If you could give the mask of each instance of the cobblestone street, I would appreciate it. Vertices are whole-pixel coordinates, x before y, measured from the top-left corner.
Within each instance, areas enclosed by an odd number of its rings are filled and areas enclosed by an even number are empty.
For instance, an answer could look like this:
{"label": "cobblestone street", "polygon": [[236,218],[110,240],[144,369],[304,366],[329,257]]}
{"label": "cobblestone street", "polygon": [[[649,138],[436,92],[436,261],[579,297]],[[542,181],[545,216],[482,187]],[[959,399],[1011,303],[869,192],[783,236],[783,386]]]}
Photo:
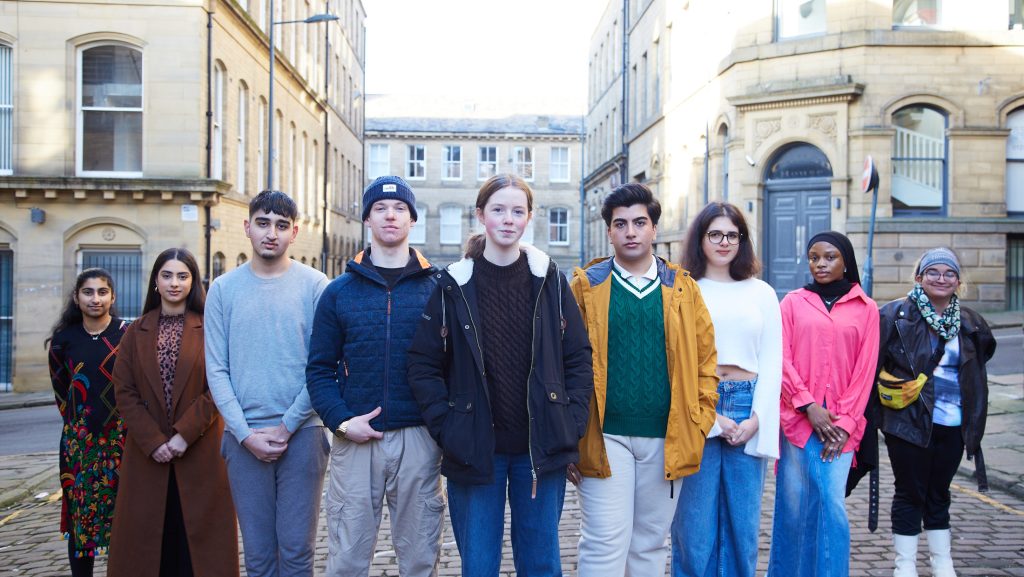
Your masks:
{"label": "cobblestone street", "polygon": [[[1024,576],[1024,500],[995,489],[984,495],[976,492],[976,487],[965,477],[956,477],[953,487],[953,553],[959,575],[994,576]],[[0,513],[0,576],[45,576],[66,575],[66,546],[57,532],[60,506],[56,496],[57,483],[55,477],[53,482],[38,490],[36,496]],[[892,477],[887,463],[883,463],[881,480],[882,494],[879,530],[873,534],[867,530],[867,484],[865,480],[848,502],[851,521],[852,549],[851,576],[876,576],[891,575],[887,510],[890,502]],[[576,555],[575,551],[579,533],[579,509],[575,491],[569,486],[561,528],[563,567],[567,575],[575,575]],[[385,521],[371,575],[380,577],[399,575]],[[759,573],[766,569],[772,514],[774,482],[770,474],[764,495],[759,563]],[[450,530],[446,528],[440,575],[459,575],[460,563]],[[323,571],[326,561],[326,528],[321,514],[316,561],[318,574]],[[502,568],[502,577],[514,575],[510,549],[506,541],[506,559]],[[104,575],[105,559],[101,558],[97,564],[97,575]],[[923,544],[918,566],[927,566]],[[55,453],[39,457],[56,461]],[[926,569],[922,569],[922,576],[930,575]]]}

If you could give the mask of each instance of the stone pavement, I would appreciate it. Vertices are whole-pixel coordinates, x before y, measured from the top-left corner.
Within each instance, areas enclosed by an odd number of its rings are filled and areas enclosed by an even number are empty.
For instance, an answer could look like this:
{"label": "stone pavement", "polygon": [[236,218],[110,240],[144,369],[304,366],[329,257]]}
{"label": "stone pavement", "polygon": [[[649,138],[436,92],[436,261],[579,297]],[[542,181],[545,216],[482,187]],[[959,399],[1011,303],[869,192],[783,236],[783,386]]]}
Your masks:
{"label": "stone pavement", "polygon": [[[953,485],[952,521],[954,533],[953,551],[960,576],[1024,576],[1024,499],[997,489],[985,495],[979,494],[968,480],[957,478]],[[0,577],[66,575],[66,546],[58,534],[60,504],[57,498],[57,479],[53,476],[37,490],[36,496],[0,512]],[[851,577],[876,577],[892,575],[886,511],[892,495],[892,472],[884,460],[881,478],[883,512],[879,530],[873,534],[867,530],[867,490],[864,482],[847,502],[851,524]],[[575,489],[569,486],[561,526],[561,551],[565,575],[574,575],[580,516]],[[398,576],[386,515],[370,575],[376,577]],[[769,475],[764,496],[760,540],[759,574],[766,570],[771,527],[774,486],[773,476]],[[446,522],[440,576],[459,575],[460,561]],[[317,574],[322,574],[326,563],[326,528],[321,514],[315,561]],[[501,576],[508,577],[514,574],[506,530],[505,560],[502,565]],[[929,576],[923,546],[918,561],[924,577]],[[105,574],[105,556],[97,561],[97,575]],[[33,460],[55,462],[55,455],[33,456]]]}

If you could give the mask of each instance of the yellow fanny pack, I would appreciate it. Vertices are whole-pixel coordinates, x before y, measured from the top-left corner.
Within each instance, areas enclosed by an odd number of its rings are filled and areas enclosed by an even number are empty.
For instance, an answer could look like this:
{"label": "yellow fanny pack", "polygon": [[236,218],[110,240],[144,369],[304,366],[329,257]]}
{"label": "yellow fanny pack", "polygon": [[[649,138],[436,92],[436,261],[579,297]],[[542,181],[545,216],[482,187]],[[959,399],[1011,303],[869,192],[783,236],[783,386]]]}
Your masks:
{"label": "yellow fanny pack", "polygon": [[928,378],[926,374],[919,374],[915,380],[903,380],[894,376],[883,368],[878,375],[877,384],[878,394],[882,405],[888,408],[898,410],[905,408],[917,400]]}

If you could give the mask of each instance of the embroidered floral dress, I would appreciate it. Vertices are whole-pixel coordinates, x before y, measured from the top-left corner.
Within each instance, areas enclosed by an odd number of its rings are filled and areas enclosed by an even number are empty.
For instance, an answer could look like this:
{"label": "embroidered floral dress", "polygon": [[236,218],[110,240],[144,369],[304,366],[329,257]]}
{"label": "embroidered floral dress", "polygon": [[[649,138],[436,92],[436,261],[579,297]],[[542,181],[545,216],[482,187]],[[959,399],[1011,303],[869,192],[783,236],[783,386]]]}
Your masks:
{"label": "embroidered floral dress", "polygon": [[93,556],[104,551],[109,543],[118,479],[118,471],[124,444],[125,426],[116,408],[112,375],[119,345],[128,323],[114,317],[108,326],[100,335],[93,337],[80,324],[66,328],[55,335],[50,345],[49,362],[52,385],[64,425],[60,443],[59,469],[62,494],[61,530],[65,538],[72,540],[77,556]]}

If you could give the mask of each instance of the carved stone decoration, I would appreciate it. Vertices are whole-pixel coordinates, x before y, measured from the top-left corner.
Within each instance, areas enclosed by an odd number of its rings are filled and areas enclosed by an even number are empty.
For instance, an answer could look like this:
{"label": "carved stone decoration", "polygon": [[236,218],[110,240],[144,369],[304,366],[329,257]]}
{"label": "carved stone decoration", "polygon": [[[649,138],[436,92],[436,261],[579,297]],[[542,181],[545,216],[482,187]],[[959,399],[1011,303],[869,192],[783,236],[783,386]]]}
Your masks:
{"label": "carved stone decoration", "polygon": [[107,227],[102,230],[101,235],[103,239],[109,242],[114,240],[116,237],[116,232],[114,228],[110,227]]}
{"label": "carved stone decoration", "polygon": [[786,119],[786,124],[788,129],[793,130],[798,129],[800,125],[800,119],[795,115],[789,115]]}
{"label": "carved stone decoration", "polygon": [[808,127],[821,133],[827,137],[830,141],[836,141],[837,137],[837,126],[835,114],[821,114],[819,115],[809,115],[808,120]]}
{"label": "carved stone decoration", "polygon": [[754,149],[759,148],[763,142],[775,133],[781,131],[781,117],[758,120],[755,125],[754,130]]}

